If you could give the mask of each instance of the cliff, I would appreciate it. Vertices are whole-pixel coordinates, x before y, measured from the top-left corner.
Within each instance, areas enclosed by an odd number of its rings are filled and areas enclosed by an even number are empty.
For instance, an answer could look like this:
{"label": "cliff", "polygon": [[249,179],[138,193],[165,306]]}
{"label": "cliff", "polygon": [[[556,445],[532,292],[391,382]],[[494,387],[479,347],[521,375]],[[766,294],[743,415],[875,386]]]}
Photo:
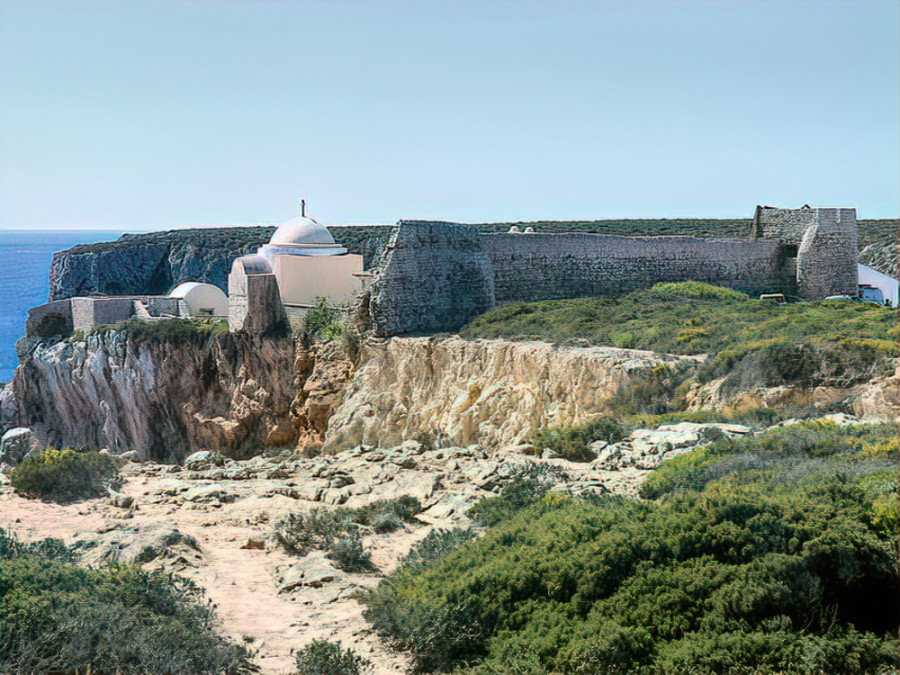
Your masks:
{"label": "cliff", "polygon": [[[74,296],[152,294],[164,294],[180,282],[189,280],[204,281],[227,290],[227,275],[235,258],[254,251],[269,240],[275,228],[269,226],[192,229],[123,236],[116,241],[77,246],[54,254],[50,274],[50,301]],[[380,264],[390,227],[386,226],[335,227],[330,230],[351,252],[362,255],[366,268]]]}
{"label": "cliff", "polygon": [[362,347],[361,364],[345,391],[343,398],[330,420],[323,449],[333,453],[360,444],[390,447],[410,438],[438,446],[479,444],[488,449],[508,449],[524,442],[529,433],[540,426],[576,424],[607,411],[606,402],[631,376],[661,363],[692,359],[609,347],[570,348],[539,342],[513,342],[497,340],[469,341],[453,337],[441,339],[419,338],[397,338],[367,341]]}
{"label": "cliff", "polygon": [[178,459],[199,448],[214,448],[236,457],[264,445],[288,445],[295,441],[298,433],[291,420],[290,411],[296,392],[293,345],[290,340],[229,335],[212,336],[206,344],[142,342],[120,330],[76,340],[26,343],[24,357],[12,383],[16,425],[32,427],[44,444],[61,447],[72,446],[109,447],[114,453],[136,448],[142,456],[159,460]]}

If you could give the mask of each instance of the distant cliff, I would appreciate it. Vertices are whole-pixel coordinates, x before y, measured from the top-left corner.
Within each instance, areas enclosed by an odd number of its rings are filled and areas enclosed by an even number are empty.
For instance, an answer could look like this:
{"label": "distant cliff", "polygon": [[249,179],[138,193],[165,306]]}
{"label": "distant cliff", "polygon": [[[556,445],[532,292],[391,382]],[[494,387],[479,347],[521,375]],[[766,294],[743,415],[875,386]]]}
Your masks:
{"label": "distant cliff", "polygon": [[[50,274],[50,301],[77,296],[103,295],[164,294],[181,281],[194,280],[209,282],[227,290],[227,276],[236,257],[253,252],[269,240],[275,228],[269,226],[191,229],[123,236],[116,241],[76,246],[54,254]],[[367,268],[379,264],[389,232],[390,226],[368,226],[364,227],[330,227],[334,237],[352,252],[362,255]]]}

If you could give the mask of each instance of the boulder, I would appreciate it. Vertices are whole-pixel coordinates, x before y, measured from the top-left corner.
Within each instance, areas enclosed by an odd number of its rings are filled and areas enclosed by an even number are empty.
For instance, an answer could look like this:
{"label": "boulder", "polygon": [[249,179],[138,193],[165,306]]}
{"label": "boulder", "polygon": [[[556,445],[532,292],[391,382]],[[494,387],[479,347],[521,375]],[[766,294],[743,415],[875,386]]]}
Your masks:
{"label": "boulder", "polygon": [[30,429],[24,427],[12,428],[4,434],[0,440],[0,462],[14,466],[23,461],[28,454],[32,452],[40,449],[40,445],[35,435]]}
{"label": "boulder", "polygon": [[183,461],[183,467],[194,470],[201,470],[213,467],[222,467],[225,463],[225,459],[219,454],[213,451],[199,451],[190,455]]}

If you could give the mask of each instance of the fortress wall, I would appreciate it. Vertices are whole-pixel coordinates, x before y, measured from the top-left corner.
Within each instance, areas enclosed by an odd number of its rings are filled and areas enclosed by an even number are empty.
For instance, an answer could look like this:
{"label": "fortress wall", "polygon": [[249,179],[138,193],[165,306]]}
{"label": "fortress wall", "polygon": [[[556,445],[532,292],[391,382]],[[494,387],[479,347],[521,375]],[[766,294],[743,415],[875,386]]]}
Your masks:
{"label": "fortress wall", "polygon": [[815,223],[817,209],[782,209],[757,206],[752,227],[752,236],[756,238],[767,238],[772,239],[783,245],[799,246],[805,230]]}
{"label": "fortress wall", "polygon": [[557,234],[484,234],[483,240],[494,270],[495,303],[618,294],[652,286],[655,282],[698,280],[725,286],[755,294],[790,288],[792,280],[786,278],[780,246],[772,240],[706,239],[687,237],[631,237],[577,233]]}
{"label": "fortress wall", "polygon": [[152,316],[161,316],[165,315],[184,318],[189,317],[189,314],[181,299],[162,296],[135,297],[143,303]]}
{"label": "fortress wall", "polygon": [[133,314],[134,295],[126,297],[98,298],[87,298],[77,297],[71,299],[72,307],[73,325],[75,329],[88,330],[99,324],[113,324],[129,319]]}
{"label": "fortress wall", "polygon": [[857,255],[858,241],[856,214],[855,208],[824,208],[812,210],[815,216],[814,224],[805,231],[799,249],[797,260],[797,277],[800,296],[806,300],[819,300],[830,295],[845,295],[856,296],[858,281]]}
{"label": "fortress wall", "polygon": [[72,310],[72,305],[70,299],[66,299],[51,302],[29,309],[26,321],[26,328],[25,332],[26,336],[33,337],[37,336],[37,330],[41,320],[48,315],[53,314],[62,316],[66,323],[66,330],[72,330],[73,315]]}
{"label": "fortress wall", "polygon": [[457,330],[468,321],[494,306],[494,277],[489,259],[482,246],[483,238],[476,228],[444,222],[401,221],[388,242],[383,266],[373,286],[369,309],[377,335],[390,335]]}

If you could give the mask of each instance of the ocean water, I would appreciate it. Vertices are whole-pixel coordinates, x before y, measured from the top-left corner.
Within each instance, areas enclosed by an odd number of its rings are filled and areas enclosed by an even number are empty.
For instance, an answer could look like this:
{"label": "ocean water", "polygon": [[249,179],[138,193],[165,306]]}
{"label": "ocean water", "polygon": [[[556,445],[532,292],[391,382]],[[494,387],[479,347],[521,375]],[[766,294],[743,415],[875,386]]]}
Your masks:
{"label": "ocean water", "polygon": [[49,274],[52,257],[54,252],[66,249],[76,244],[116,240],[123,232],[107,231],[32,231],[0,230],[0,259],[7,261],[0,275],[0,383],[10,380],[18,363],[14,344],[23,335],[28,308],[47,302],[49,294]]}

